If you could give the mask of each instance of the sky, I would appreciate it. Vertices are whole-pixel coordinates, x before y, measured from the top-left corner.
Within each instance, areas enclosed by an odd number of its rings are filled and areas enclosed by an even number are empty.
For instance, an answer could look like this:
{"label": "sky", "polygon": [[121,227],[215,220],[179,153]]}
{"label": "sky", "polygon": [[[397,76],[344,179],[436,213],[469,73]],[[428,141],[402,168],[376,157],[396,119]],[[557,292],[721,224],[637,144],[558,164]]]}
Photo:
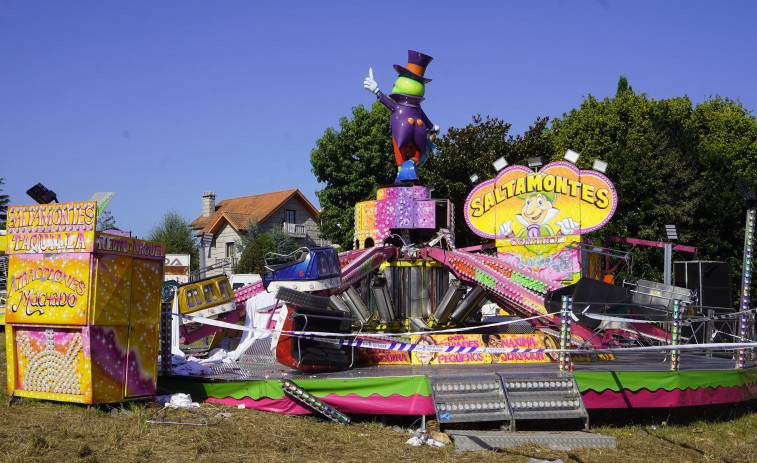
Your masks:
{"label": "sky", "polygon": [[695,105],[717,95],[740,101],[749,111],[757,110],[757,52],[754,22],[757,18],[757,1],[570,0],[383,2],[328,1],[138,0],[0,0],[0,177],[11,204],[34,204],[25,191],[39,183],[54,191],[61,202],[86,201],[95,192],[116,192],[108,207],[120,228],[144,239],[169,210],[191,221],[200,215],[203,191],[214,191],[218,200],[297,188],[318,208],[315,191],[324,188],[311,172],[310,153],[327,128],[334,127],[358,105],[370,106],[376,98],[362,87],[370,66],[381,90],[389,93],[396,77],[392,64],[406,65],[409,48],[434,57],[428,68],[424,111],[442,131],[467,125],[477,113],[512,123],[511,135],[524,133],[537,117],[560,118],[590,95],[600,99],[614,96],[620,76],[625,76],[635,91],[658,99],[688,96]]}

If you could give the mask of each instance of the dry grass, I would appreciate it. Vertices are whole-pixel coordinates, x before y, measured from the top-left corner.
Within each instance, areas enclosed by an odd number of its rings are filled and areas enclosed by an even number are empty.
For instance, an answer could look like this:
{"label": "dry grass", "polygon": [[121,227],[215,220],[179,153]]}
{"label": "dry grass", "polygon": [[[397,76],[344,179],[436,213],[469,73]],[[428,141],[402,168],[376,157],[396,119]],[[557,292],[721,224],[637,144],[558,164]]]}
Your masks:
{"label": "dry grass", "polygon": [[[213,426],[186,426],[146,423],[160,407],[156,404],[126,404],[114,412],[108,407],[89,408],[77,405],[27,400],[9,407],[5,390],[0,395],[0,461],[13,462],[189,462],[193,461],[214,462],[246,461],[265,462],[315,461],[320,462],[389,462],[393,463],[423,461],[446,462],[526,462],[531,459],[615,463],[655,461],[661,463],[690,462],[757,462],[757,414],[724,407],[719,417],[704,420],[633,415],[628,412],[601,415],[593,420],[603,423],[594,431],[617,437],[618,451],[594,450],[554,451],[532,445],[504,451],[486,451],[455,454],[452,445],[443,448],[413,447],[405,444],[410,435],[374,421],[367,420],[344,426],[310,417],[296,417],[219,406],[215,408],[229,415]],[[5,353],[3,349],[0,353],[0,381],[5,382]]]}

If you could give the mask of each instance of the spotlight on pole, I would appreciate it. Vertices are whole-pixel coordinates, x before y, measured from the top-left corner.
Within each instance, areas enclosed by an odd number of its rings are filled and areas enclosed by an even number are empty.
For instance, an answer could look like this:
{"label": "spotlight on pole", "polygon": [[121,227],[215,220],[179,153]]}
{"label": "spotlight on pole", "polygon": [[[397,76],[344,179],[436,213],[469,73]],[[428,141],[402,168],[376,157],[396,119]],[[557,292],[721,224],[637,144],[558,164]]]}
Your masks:
{"label": "spotlight on pole", "polygon": [[673,241],[678,240],[677,228],[676,225],[665,225],[665,230],[667,237],[668,240]]}
{"label": "spotlight on pole", "polygon": [[48,189],[40,183],[39,183],[29,189],[26,193],[39,204],[48,204],[54,202],[59,202],[56,193]]}
{"label": "spotlight on pole", "polygon": [[592,169],[596,171],[600,172],[604,174],[605,173],[608,166],[608,163],[599,159],[595,159],[593,163]]}
{"label": "spotlight on pole", "polygon": [[564,159],[574,164],[576,164],[580,156],[580,154],[570,149],[568,149],[564,155]]}
{"label": "spotlight on pole", "polygon": [[537,169],[542,166],[543,166],[544,162],[544,157],[542,156],[535,156],[537,157],[532,157],[528,158],[527,162],[529,167],[533,169]]}
{"label": "spotlight on pole", "polygon": [[504,156],[502,156],[494,161],[493,163],[494,169],[498,172],[507,167],[508,163],[505,159]]}
{"label": "spotlight on pole", "polygon": [[473,184],[476,184],[479,180],[479,179],[478,175],[474,174],[470,176],[470,179]]}

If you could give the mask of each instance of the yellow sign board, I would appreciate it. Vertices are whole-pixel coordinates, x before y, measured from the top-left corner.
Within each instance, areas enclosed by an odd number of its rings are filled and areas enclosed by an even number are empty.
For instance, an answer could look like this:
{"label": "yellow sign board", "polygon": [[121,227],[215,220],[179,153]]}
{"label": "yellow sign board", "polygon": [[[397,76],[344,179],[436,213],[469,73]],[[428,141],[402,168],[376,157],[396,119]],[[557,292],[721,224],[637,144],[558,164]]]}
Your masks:
{"label": "yellow sign board", "polygon": [[470,193],[465,204],[465,218],[471,229],[480,236],[492,239],[514,239],[519,244],[553,244],[558,236],[588,233],[601,227],[611,219],[617,205],[617,194],[612,184],[603,174],[594,171],[580,170],[570,163],[559,161],[548,164],[537,173],[524,166],[512,166],[504,170],[495,178],[477,185]]}
{"label": "yellow sign board", "polygon": [[7,213],[6,254],[39,253],[92,252],[96,226],[96,202],[88,201],[84,202],[62,203],[16,206],[9,206]]}

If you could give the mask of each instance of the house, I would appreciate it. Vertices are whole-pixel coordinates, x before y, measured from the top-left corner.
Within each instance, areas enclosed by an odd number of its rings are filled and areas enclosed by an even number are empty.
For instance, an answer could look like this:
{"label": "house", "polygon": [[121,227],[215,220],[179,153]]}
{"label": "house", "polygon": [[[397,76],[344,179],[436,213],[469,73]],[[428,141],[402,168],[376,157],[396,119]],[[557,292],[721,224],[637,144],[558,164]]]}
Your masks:
{"label": "house", "polygon": [[206,276],[212,276],[224,273],[229,274],[241,255],[238,246],[248,226],[257,222],[262,234],[277,228],[288,234],[299,246],[327,246],[332,244],[326,240],[321,239],[317,224],[318,211],[297,188],[275,192],[222,200],[217,205],[215,192],[207,191],[202,194],[202,215],[189,224],[198,231],[198,236],[207,233],[214,235],[209,247],[205,249],[205,266],[218,266],[208,270]]}

